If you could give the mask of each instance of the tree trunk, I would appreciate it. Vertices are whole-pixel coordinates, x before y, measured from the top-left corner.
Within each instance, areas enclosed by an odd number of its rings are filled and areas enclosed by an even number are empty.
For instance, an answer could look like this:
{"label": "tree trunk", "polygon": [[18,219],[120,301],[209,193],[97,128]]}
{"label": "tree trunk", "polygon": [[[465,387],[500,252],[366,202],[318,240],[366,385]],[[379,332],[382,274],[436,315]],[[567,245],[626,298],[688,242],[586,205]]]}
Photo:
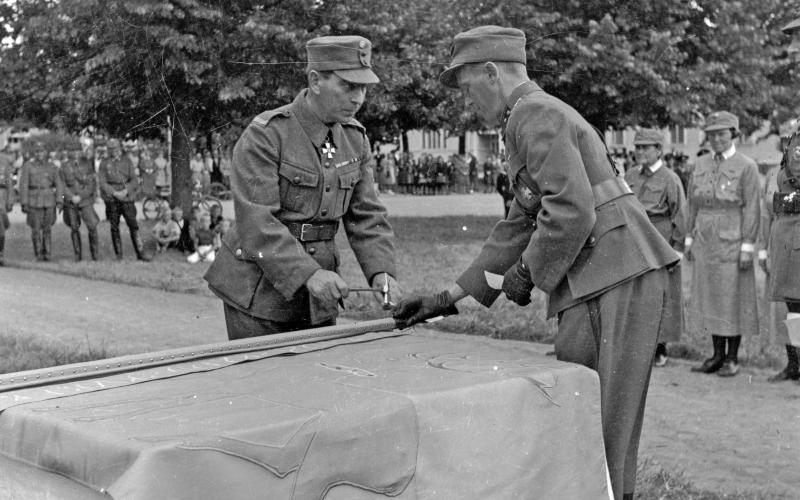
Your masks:
{"label": "tree trunk", "polygon": [[172,202],[173,206],[180,206],[187,217],[191,214],[192,204],[192,184],[191,171],[189,165],[189,160],[191,156],[191,148],[187,137],[185,136],[180,127],[176,127],[173,132],[172,141],[171,163],[172,175]]}

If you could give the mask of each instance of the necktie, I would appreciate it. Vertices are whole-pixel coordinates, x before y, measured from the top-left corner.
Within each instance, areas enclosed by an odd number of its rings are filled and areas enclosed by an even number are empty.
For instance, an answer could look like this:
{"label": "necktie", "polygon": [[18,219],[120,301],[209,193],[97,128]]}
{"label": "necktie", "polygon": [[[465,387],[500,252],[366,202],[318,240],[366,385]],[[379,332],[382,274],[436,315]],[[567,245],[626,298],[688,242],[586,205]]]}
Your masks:
{"label": "necktie", "polygon": [[714,159],[717,164],[721,163],[724,159],[723,155],[720,153],[715,153],[714,155]]}

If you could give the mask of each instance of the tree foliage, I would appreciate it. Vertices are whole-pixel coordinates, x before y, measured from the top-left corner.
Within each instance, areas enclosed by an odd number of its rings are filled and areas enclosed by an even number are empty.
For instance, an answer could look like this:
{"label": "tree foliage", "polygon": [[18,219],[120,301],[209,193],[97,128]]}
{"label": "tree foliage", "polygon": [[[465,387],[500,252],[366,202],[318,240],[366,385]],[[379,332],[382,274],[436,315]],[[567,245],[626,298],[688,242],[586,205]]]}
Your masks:
{"label": "tree foliage", "polygon": [[[512,0],[489,2],[482,0],[330,1],[320,0],[243,0],[232,2],[217,0],[21,0],[0,4],[0,24],[7,34],[0,56],[0,120],[28,119],[39,125],[70,129],[92,124],[116,135],[145,134],[163,125],[168,114],[176,125],[176,164],[185,164],[190,138],[214,131],[230,131],[232,138],[257,112],[287,103],[304,85],[304,43],[320,35],[359,34],[371,39],[375,48],[373,60],[382,82],[369,90],[368,102],[359,117],[375,139],[413,128],[446,128],[456,133],[479,126],[473,116],[466,113],[457,94],[442,88],[436,77],[446,65],[453,34],[484,23],[523,28],[528,38],[528,65],[531,76],[550,92],[569,102],[597,126],[692,124],[714,109],[728,109],[740,115],[745,129],[754,129],[766,119],[779,121],[796,114],[796,69],[785,53],[790,39],[779,30],[800,11],[800,0],[562,0]],[[188,182],[188,177],[179,173],[177,182]]]}

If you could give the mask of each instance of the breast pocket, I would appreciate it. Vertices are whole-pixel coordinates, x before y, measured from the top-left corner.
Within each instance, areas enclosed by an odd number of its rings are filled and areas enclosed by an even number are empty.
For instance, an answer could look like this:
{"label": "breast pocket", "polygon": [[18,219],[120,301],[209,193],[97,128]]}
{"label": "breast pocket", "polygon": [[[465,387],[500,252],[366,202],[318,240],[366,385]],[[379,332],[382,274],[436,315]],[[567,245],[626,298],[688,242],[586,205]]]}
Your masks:
{"label": "breast pocket", "polygon": [[280,205],[282,209],[305,214],[311,217],[316,213],[321,201],[318,193],[319,173],[309,167],[302,166],[287,162],[282,162],[279,168]]}
{"label": "breast pocket", "polygon": [[640,195],[640,201],[647,206],[660,206],[665,196],[666,184],[665,182],[659,179],[651,179],[643,185]]}
{"label": "breast pocket", "polygon": [[717,199],[729,202],[739,202],[741,198],[739,191],[739,173],[728,169],[721,169],[717,189]]}
{"label": "breast pocket", "polygon": [[335,217],[341,217],[347,210],[350,204],[355,187],[361,179],[361,169],[358,163],[342,167],[338,172],[338,183],[336,209]]}

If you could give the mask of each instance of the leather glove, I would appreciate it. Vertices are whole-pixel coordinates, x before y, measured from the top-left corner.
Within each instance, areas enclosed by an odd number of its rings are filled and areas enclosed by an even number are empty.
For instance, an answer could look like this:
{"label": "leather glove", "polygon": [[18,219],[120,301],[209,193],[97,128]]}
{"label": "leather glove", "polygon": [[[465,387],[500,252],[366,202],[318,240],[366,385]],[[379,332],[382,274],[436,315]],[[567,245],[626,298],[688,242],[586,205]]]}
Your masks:
{"label": "leather glove", "polygon": [[753,267],[753,252],[740,251],[739,258],[739,269],[744,271],[749,270]]}
{"label": "leather glove", "polygon": [[449,291],[445,290],[433,295],[426,296],[420,295],[413,295],[399,301],[394,310],[393,317],[397,322],[398,328],[402,329],[407,328],[416,324],[438,316],[444,316],[458,314],[458,310],[453,303]]}
{"label": "leather glove", "polygon": [[507,270],[504,276],[502,290],[508,299],[521,306],[529,305],[531,302],[530,294],[534,287],[530,274],[530,271],[521,259],[517,263]]}

